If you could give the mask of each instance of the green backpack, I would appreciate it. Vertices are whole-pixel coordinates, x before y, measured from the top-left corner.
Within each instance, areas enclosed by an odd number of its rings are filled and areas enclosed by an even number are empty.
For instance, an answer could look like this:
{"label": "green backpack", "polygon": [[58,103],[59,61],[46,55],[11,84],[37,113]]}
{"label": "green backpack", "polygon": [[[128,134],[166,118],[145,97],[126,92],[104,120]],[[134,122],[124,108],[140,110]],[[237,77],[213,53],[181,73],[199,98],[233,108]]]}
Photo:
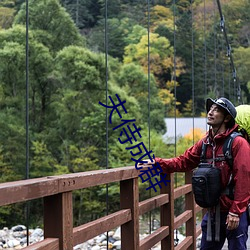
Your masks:
{"label": "green backpack", "polygon": [[239,126],[239,132],[243,133],[242,134],[248,141],[249,143],[250,133],[250,105],[240,105],[236,107],[237,114],[235,120],[236,122]]}

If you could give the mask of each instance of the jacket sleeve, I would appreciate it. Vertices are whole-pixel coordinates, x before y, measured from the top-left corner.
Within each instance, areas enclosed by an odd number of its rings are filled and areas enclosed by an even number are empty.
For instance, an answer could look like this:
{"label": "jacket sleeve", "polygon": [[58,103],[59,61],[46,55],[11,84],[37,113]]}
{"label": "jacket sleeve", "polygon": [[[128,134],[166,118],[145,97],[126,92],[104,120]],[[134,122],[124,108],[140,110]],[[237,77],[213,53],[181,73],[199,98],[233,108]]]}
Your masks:
{"label": "jacket sleeve", "polygon": [[159,158],[155,158],[155,161],[159,163],[164,173],[183,172],[184,172],[188,171],[197,167],[200,161],[201,150],[202,144],[202,140],[200,140],[194,145],[189,148],[181,155],[177,157],[168,159]]}
{"label": "jacket sleeve", "polygon": [[234,158],[233,165],[233,176],[235,185],[234,190],[234,200],[229,211],[235,213],[240,215],[241,214],[245,211],[250,200],[250,146],[248,142],[243,138],[239,136],[238,135],[233,142],[232,148],[233,160]]}

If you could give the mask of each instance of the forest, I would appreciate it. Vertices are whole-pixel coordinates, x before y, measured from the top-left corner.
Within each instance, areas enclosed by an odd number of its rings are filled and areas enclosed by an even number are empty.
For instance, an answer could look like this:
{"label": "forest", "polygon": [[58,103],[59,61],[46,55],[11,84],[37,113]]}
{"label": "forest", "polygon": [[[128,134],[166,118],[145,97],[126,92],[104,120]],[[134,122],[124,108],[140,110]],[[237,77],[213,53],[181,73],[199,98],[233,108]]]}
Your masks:
{"label": "forest", "polygon": [[[108,111],[98,102],[111,104],[108,95],[116,102],[116,94],[124,102],[127,110],[126,119],[136,119],[136,125],[141,128],[141,141],[150,146],[156,156],[167,158],[181,153],[196,140],[200,138],[201,133],[197,130],[194,138],[189,134],[177,140],[177,145],[170,145],[161,139],[166,130],[164,117],[205,117],[205,98],[224,96],[232,100],[235,105],[250,102],[250,73],[249,68],[250,46],[250,2],[246,0],[220,0],[222,7],[230,49],[226,43],[217,4],[216,0],[147,0],[38,0],[1,0],[0,6],[0,183],[31,178],[126,166],[130,166],[134,164],[125,145],[118,141],[119,133],[112,129],[119,124],[120,118],[116,113],[112,117],[112,124],[107,123]],[[75,225],[97,218],[106,212],[107,186],[74,192]],[[25,204],[0,207],[0,227],[15,225],[25,220]],[[30,204],[30,224],[42,226],[41,216],[42,210],[41,201],[35,201]],[[119,186],[115,183],[108,187],[109,211],[115,211],[119,206]],[[229,58],[229,52],[233,57],[237,75],[234,74]],[[181,184],[182,178],[176,178],[176,185]],[[150,195],[141,191],[142,196]],[[143,183],[140,188],[145,189]]]}

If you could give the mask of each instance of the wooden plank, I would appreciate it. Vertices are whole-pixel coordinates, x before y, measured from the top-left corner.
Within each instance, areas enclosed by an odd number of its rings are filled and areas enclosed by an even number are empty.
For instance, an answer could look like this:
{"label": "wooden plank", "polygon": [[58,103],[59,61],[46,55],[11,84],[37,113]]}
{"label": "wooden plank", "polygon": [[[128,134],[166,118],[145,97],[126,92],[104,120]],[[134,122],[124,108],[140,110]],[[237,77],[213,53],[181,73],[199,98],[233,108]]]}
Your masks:
{"label": "wooden plank", "polygon": [[72,192],[65,192],[67,193],[58,194],[53,196],[45,197],[44,200],[44,238],[59,238],[60,249],[67,250],[73,250],[73,215],[72,196]]}
{"label": "wooden plank", "polygon": [[188,210],[184,212],[174,219],[174,229],[176,229],[182,225],[189,220],[192,216],[192,211],[190,210]]}
{"label": "wooden plank", "polygon": [[107,169],[77,173],[58,176],[59,180],[59,188],[60,192],[62,192],[74,190],[91,187],[114,182],[118,182],[124,180],[126,180],[138,177],[139,171],[140,170],[136,170],[134,166],[130,166],[132,167],[124,167],[111,169]]}
{"label": "wooden plank", "polygon": [[[192,236],[193,238],[196,239],[196,213],[195,211],[196,205],[193,194],[191,191],[190,193],[186,194],[185,197],[185,210],[191,210],[192,214],[191,218],[186,222],[186,236]],[[191,183],[192,177],[192,173],[191,171],[185,173],[185,183]],[[194,240],[190,246],[189,245],[188,250],[196,250],[196,240],[195,240]]]}
{"label": "wooden plank", "polygon": [[146,250],[150,249],[156,244],[160,241],[165,238],[169,235],[169,227],[167,226],[163,226],[165,227],[161,227],[151,234],[146,237],[142,240],[140,242],[140,250]]}
{"label": "wooden plank", "polygon": [[188,249],[193,243],[193,237],[191,236],[189,236],[187,237],[173,249],[177,250],[181,250]]}
{"label": "wooden plank", "polygon": [[53,238],[47,238],[42,241],[32,244],[26,247],[22,248],[24,250],[59,250],[59,239]]}
{"label": "wooden plank", "polygon": [[196,204],[195,209],[195,213],[197,213],[203,210],[203,208]]}
{"label": "wooden plank", "polygon": [[198,226],[196,230],[196,235],[197,237],[201,235],[202,231],[202,230],[201,226]]}
{"label": "wooden plank", "polygon": [[169,198],[168,194],[161,194],[154,197],[148,199],[139,203],[139,215],[142,215],[154,209],[163,205],[164,204],[168,203],[169,199]]}
{"label": "wooden plank", "polygon": [[170,181],[169,185],[161,187],[161,194],[169,194],[169,202],[163,205],[160,210],[160,215],[161,227],[168,226],[169,228],[169,232],[168,236],[164,238],[161,242],[161,250],[173,250],[174,248],[174,199],[174,179],[173,174],[168,174],[166,178],[166,179],[170,180]]}
{"label": "wooden plank", "polygon": [[0,183],[0,206],[41,198],[59,193],[85,188],[91,187],[104,184],[135,178],[138,176],[139,170],[136,170],[134,166],[124,167],[112,169],[100,170],[84,172],[54,176],[50,176],[41,178],[37,178],[4,183]]}
{"label": "wooden plank", "polygon": [[121,249],[138,250],[139,250],[139,197],[138,176],[137,178],[128,180],[125,180],[121,181],[120,186],[120,203],[121,209],[130,209],[131,211],[131,221],[130,221],[126,223],[121,226]]}
{"label": "wooden plank", "polygon": [[45,177],[43,178],[36,178],[27,180],[23,180],[5,183],[1,183],[0,186],[0,206],[16,203],[44,197],[44,196],[53,195],[57,193],[58,193],[58,182],[57,178],[52,178]]}
{"label": "wooden plank", "polygon": [[73,231],[73,238],[74,246],[76,245],[84,242],[95,237],[96,236],[113,229],[129,221],[131,221],[131,213],[130,209],[124,209],[119,211],[103,217],[93,221],[80,226],[74,228]]}
{"label": "wooden plank", "polygon": [[192,192],[192,185],[190,184],[186,184],[180,187],[176,188],[175,187],[174,194],[174,199],[176,199],[183,195],[187,194],[188,193]]}

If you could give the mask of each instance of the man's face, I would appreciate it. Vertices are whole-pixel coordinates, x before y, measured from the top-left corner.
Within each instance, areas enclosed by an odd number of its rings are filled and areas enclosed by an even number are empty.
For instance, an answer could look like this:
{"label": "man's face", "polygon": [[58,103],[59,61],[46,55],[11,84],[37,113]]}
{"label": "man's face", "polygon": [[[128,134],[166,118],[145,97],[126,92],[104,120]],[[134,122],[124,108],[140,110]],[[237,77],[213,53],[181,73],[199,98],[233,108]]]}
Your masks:
{"label": "man's face", "polygon": [[218,127],[220,127],[223,122],[224,122],[225,116],[224,110],[222,108],[215,104],[213,104],[210,109],[208,113],[207,114],[207,124],[215,128]]}

